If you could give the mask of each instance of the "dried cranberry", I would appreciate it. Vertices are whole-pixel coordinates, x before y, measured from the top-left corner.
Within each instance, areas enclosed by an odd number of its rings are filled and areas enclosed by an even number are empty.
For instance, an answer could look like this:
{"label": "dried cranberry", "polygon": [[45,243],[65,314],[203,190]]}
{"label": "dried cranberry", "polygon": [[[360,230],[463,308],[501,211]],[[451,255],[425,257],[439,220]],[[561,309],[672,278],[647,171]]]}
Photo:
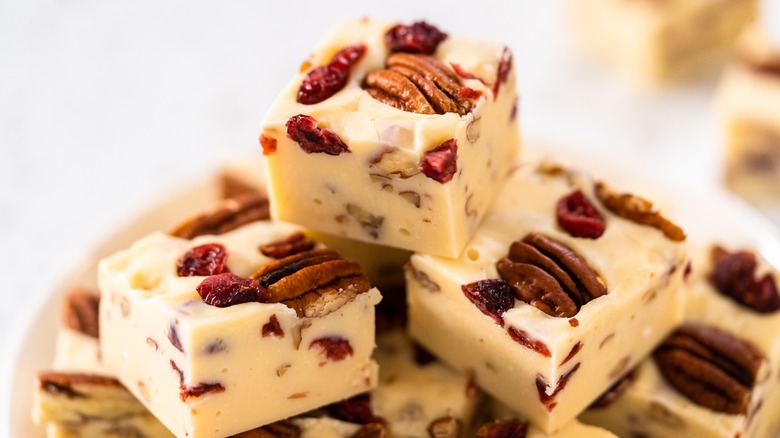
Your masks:
{"label": "dried cranberry", "polygon": [[301,114],[291,117],[286,123],[287,133],[288,138],[298,143],[302,150],[308,153],[325,153],[329,155],[338,155],[342,153],[350,153],[350,150],[334,131],[324,128],[323,129],[317,128],[317,121],[313,117]]}
{"label": "dried cranberry", "polygon": [[394,52],[433,54],[436,50],[439,44],[449,36],[437,28],[424,21],[420,21],[408,26],[399,24],[389,29],[385,35],[385,41],[389,49]]}
{"label": "dried cranberry", "polygon": [[498,325],[503,326],[502,314],[514,306],[514,295],[510,287],[507,282],[501,279],[488,279],[460,286],[462,291],[471,302],[475,304],[480,311],[494,319]]}
{"label": "dried cranberry", "polygon": [[601,236],[605,230],[605,222],[602,216],[587,198],[582,191],[577,190],[558,200],[556,212],[558,224],[572,236],[577,237],[595,239]]}
{"label": "dried cranberry", "polygon": [[452,139],[443,143],[436,148],[425,153],[423,157],[423,162],[421,170],[426,176],[441,183],[445,183],[450,181],[457,170],[457,145],[456,140]]}
{"label": "dried cranberry", "polygon": [[196,288],[205,303],[211,305],[218,307],[226,307],[241,303],[252,302],[267,302],[271,297],[271,293],[256,280],[249,278],[243,278],[231,273],[223,273],[205,278]]}
{"label": "dried cranberry", "polygon": [[547,358],[551,357],[551,353],[547,345],[542,341],[534,338],[528,333],[523,330],[513,327],[509,327],[507,331],[510,336],[513,340],[521,345],[534,351]]}
{"label": "dried cranberry", "polygon": [[361,58],[366,53],[366,46],[361,44],[359,45],[349,46],[336,53],[329,64],[324,65],[311,70],[303,80],[299,88],[297,96],[297,102],[304,104],[315,104],[324,101],[342,89],[346,84],[351,66]]}
{"label": "dried cranberry", "polygon": [[739,303],[760,313],[771,313],[780,309],[780,296],[773,275],[769,273],[759,279],[754,278],[757,267],[757,260],[754,253],[746,251],[739,251],[732,254],[719,247],[713,250],[714,267],[710,278],[718,291]]}
{"label": "dried cranberry", "polygon": [[326,407],[329,414],[337,419],[344,421],[363,425],[371,423],[380,423],[384,421],[381,417],[375,416],[372,409],[370,395],[369,393],[364,393],[332,404]]}
{"label": "dried cranberry", "polygon": [[497,72],[497,77],[495,82],[493,88],[494,99],[497,98],[500,87],[501,84],[505,83],[508,79],[512,66],[513,57],[511,51],[506,47],[505,47],[502,54],[502,57],[499,62]]}
{"label": "dried cranberry", "polygon": [[308,349],[317,348],[323,351],[327,359],[337,362],[345,359],[353,354],[353,350],[348,340],[337,337],[326,337],[313,340]]}
{"label": "dried cranberry", "polygon": [[480,81],[483,85],[487,85],[484,79],[481,78],[472,73],[465,70],[457,63],[451,62],[450,64],[457,75],[465,79],[475,79]]}
{"label": "dried cranberry", "polygon": [[227,248],[220,244],[213,243],[202,245],[192,248],[183,256],[177,261],[177,273],[179,277],[206,276],[224,273],[229,271],[226,265],[228,254]]}
{"label": "dried cranberry", "polygon": [[262,133],[259,139],[261,146],[263,150],[263,155],[270,155],[276,151],[277,147],[277,141],[274,137],[268,136]]}

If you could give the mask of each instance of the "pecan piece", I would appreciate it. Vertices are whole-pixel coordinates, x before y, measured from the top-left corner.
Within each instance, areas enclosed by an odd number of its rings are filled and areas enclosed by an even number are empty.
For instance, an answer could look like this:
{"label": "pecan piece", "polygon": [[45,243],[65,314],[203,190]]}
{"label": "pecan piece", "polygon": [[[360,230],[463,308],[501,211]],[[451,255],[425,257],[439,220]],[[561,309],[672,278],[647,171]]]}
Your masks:
{"label": "pecan piece", "polygon": [[387,428],[384,424],[380,423],[370,423],[363,426],[350,437],[353,438],[384,438],[390,435]]}
{"label": "pecan piece", "polygon": [[606,287],[597,274],[580,255],[562,243],[542,234],[530,233],[520,241],[513,242],[508,255],[498,261],[496,266],[501,278],[507,281],[517,298],[539,309],[552,316],[561,317],[573,317],[584,304],[607,293]]}
{"label": "pecan piece", "polygon": [[387,62],[388,68],[369,73],[364,82],[364,88],[371,96],[380,101],[403,111],[414,112],[422,114],[443,114],[452,112],[463,115],[470,111],[472,104],[468,96],[461,97],[460,92],[463,87],[461,80],[456,73],[433,57],[420,54],[397,53],[390,56]]}
{"label": "pecan piece", "polygon": [[280,302],[296,310],[298,316],[324,315],[354,298],[358,294],[370,290],[370,283],[357,263],[342,259],[336,251],[329,249],[314,249],[273,261],[250,276],[271,293],[268,302],[276,303]]}
{"label": "pecan piece", "polygon": [[757,312],[764,313],[771,313],[780,309],[780,297],[773,273],[768,273],[759,279],[756,278],[757,260],[756,255],[752,252],[747,251],[729,252],[716,245],[712,250],[713,269],[709,279],[720,293],[745,306]]}
{"label": "pecan piece", "polygon": [[511,419],[507,420],[497,420],[483,425],[476,431],[475,436],[477,438],[525,438],[526,436],[527,424],[519,419]]}
{"label": "pecan piece", "polygon": [[641,197],[627,193],[618,194],[613,191],[603,182],[596,182],[595,187],[596,195],[604,206],[615,214],[636,223],[653,227],[659,230],[668,238],[673,241],[684,241],[686,237],[685,232],[678,226],[664,217],[657,211],[653,209],[653,203]]}
{"label": "pecan piece", "polygon": [[428,435],[433,438],[456,438],[460,436],[463,428],[461,420],[450,415],[448,415],[432,420],[429,424],[427,428]]}
{"label": "pecan piece", "polygon": [[656,364],[667,382],[679,392],[695,403],[718,412],[733,414],[746,414],[752,389],[756,381],[758,372],[764,361],[764,356],[754,345],[731,334],[712,327],[693,324],[684,324],[669,336],[653,353]]}
{"label": "pecan piece", "polygon": [[169,233],[173,236],[190,239],[203,235],[217,235],[225,233],[255,221],[270,219],[268,199],[264,196],[256,193],[244,193],[234,198],[224,200],[211,212],[197,216],[185,222]]}
{"label": "pecan piece", "polygon": [[281,420],[276,422],[254,429],[237,434],[232,436],[232,438],[299,438],[302,433],[299,427],[287,420]]}
{"label": "pecan piece", "polygon": [[74,290],[67,295],[63,309],[63,322],[70,328],[91,337],[95,338],[99,338],[98,311],[100,296],[84,290]]}

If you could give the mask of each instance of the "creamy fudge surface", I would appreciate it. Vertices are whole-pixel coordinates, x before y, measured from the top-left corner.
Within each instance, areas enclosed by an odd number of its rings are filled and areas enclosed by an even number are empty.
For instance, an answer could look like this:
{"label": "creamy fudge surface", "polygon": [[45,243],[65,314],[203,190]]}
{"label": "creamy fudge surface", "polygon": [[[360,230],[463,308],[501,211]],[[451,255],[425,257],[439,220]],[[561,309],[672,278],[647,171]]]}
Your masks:
{"label": "creamy fudge surface", "polygon": [[[720,350],[720,358],[690,374],[690,369],[680,368],[677,374],[683,383],[670,382],[663,374],[658,359],[648,358],[635,369],[620,390],[609,396],[610,401],[590,409],[581,415],[580,420],[607,428],[622,436],[671,437],[774,437],[780,432],[780,421],[777,415],[780,409],[780,340],[776,335],[780,330],[780,298],[777,294],[778,274],[759,258],[756,271],[749,269],[749,259],[732,249],[726,249],[733,258],[715,267],[713,249],[705,244],[694,248],[692,269],[686,290],[685,318],[687,322],[716,329],[752,346],[764,357],[760,367],[755,373],[755,384],[746,384],[738,391],[730,380],[736,377],[719,377],[712,367],[732,360],[730,375],[735,376],[745,355],[730,352],[733,346]],[[739,400],[745,404],[735,414],[703,404],[725,399],[735,403]],[[712,278],[716,271],[722,276],[718,282],[728,285],[730,295],[723,293]],[[689,393],[698,379],[705,383],[710,378],[710,388]],[[752,296],[753,308],[742,304],[739,297]],[[751,295],[759,290],[761,295]],[[708,395],[708,391],[719,395]]]}
{"label": "creamy fudge surface", "polygon": [[754,25],[746,31],[741,39],[737,56],[723,76],[718,91],[718,106],[723,126],[725,142],[726,184],[736,192],[753,202],[780,197],[780,49],[770,39],[764,29]]}
{"label": "creamy fudge surface", "polygon": [[[102,358],[126,387],[177,436],[224,436],[254,428],[370,389],[376,385],[377,364],[370,358],[374,345],[374,319],[374,307],[381,298],[377,290],[355,291],[347,271],[338,271],[349,262],[333,260],[332,252],[316,249],[275,260],[265,254],[265,247],[280,248],[301,230],[289,224],[257,221],[220,235],[206,235],[185,239],[159,233],[144,238],[128,249],[101,261],[98,277],[102,293],[100,316]],[[196,290],[208,282],[240,277],[242,282],[262,268],[264,273],[258,278],[280,302],[246,302],[225,307],[207,304]],[[190,253],[200,248],[220,245],[228,251],[223,274],[179,276],[177,272]],[[238,294],[253,286],[244,283]],[[219,293],[219,282],[213,290]]]}
{"label": "creamy fudge surface", "polygon": [[[478,385],[550,434],[561,429],[614,381],[645,356],[682,320],[682,301],[679,293],[686,257],[682,231],[653,211],[646,201],[632,196],[610,194],[586,174],[545,163],[523,166],[513,172],[484,221],[460,258],[452,259],[415,253],[407,270],[410,335],[448,364],[473,375]],[[578,189],[603,220],[603,234],[596,239],[574,237],[556,222],[556,212]],[[499,272],[512,245],[530,235],[535,248],[553,257],[546,262],[530,248],[518,253],[530,263],[509,263],[509,271]],[[578,292],[607,292],[575,308],[556,282],[573,283]],[[664,231],[623,218],[631,211],[661,227]],[[556,316],[568,300],[567,317]],[[605,207],[605,203],[619,211],[620,215]],[[575,224],[588,219],[574,217]]]}
{"label": "creamy fudge surface", "polygon": [[612,65],[626,72],[637,81],[647,84],[655,84],[683,79],[702,72],[725,60],[741,30],[756,17],[757,0],[673,0],[660,2],[653,0],[626,1],[622,0],[570,0],[577,38],[585,48]]}
{"label": "creamy fudge surface", "polygon": [[[327,34],[299,73],[283,91],[267,115],[261,135],[274,217],[322,231],[364,241],[448,256],[457,256],[493,200],[519,146],[515,82],[511,55],[504,45],[451,36],[443,40],[431,55],[395,53],[386,45],[385,35],[396,23],[365,19],[343,24]],[[324,100],[308,105],[295,100],[303,81],[342,58],[341,49],[363,47],[365,52],[352,62],[344,86]],[[455,101],[452,111],[421,115],[421,109],[396,96],[418,95],[424,102]],[[378,77],[377,81],[363,79]]]}

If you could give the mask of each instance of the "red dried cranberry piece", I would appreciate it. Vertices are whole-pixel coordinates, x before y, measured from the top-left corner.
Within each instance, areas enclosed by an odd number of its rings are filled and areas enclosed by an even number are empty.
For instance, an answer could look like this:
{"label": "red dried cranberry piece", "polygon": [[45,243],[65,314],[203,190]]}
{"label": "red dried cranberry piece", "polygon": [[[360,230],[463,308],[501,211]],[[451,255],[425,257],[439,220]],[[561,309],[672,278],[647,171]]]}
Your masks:
{"label": "red dried cranberry piece", "polygon": [[421,170],[426,176],[441,183],[445,183],[450,181],[457,170],[457,145],[456,140],[452,139],[443,143],[436,148],[425,153],[423,157],[423,162]]}
{"label": "red dried cranberry piece", "polygon": [[577,237],[595,239],[601,236],[605,230],[605,222],[602,216],[587,198],[582,191],[577,190],[558,200],[557,209],[557,223],[572,236]]}
{"label": "red dried cranberry piece", "polygon": [[315,104],[324,101],[342,89],[346,85],[349,74],[350,67],[360,59],[366,53],[366,45],[361,45],[349,46],[336,53],[329,64],[324,65],[311,70],[303,80],[299,88],[297,96],[297,102],[304,104]]}
{"label": "red dried cranberry piece", "polygon": [[334,131],[325,128],[321,129],[317,128],[317,121],[313,117],[301,114],[291,117],[286,123],[287,136],[294,141],[307,153],[325,153],[329,155],[338,155],[342,153],[352,153],[347,146],[338,136]]}
{"label": "red dried cranberry piece", "polygon": [[502,314],[514,306],[514,295],[510,287],[507,282],[501,279],[488,279],[468,284],[462,285],[461,289],[469,300],[476,305],[478,309],[495,320],[497,324],[503,326]]}
{"label": "red dried cranberry piece", "polygon": [[432,25],[424,21],[420,21],[407,26],[399,24],[388,30],[385,36],[385,41],[389,49],[394,52],[433,54],[436,50],[439,44],[449,36]]}
{"label": "red dried cranberry piece", "polygon": [[457,75],[465,79],[475,79],[480,81],[483,85],[487,85],[484,79],[481,78],[472,73],[465,70],[457,63],[451,62],[450,64]]}
{"label": "red dried cranberry piece", "polygon": [[780,298],[774,278],[770,273],[759,279],[754,278],[757,265],[757,261],[754,253],[746,251],[739,251],[731,254],[719,247],[713,250],[714,267],[710,278],[718,291],[739,303],[760,313],[771,313],[780,309]]}
{"label": "red dried cranberry piece", "polygon": [[511,51],[506,47],[505,47],[502,54],[502,58],[500,59],[497,71],[497,77],[495,82],[493,88],[494,99],[497,98],[500,87],[501,84],[505,83],[508,79],[512,66],[513,57]]}
{"label": "red dried cranberry piece", "polygon": [[345,359],[353,354],[353,350],[348,340],[337,337],[326,337],[313,340],[308,349],[316,348],[320,349],[328,359],[335,362],[340,361]]}
{"label": "red dried cranberry piece", "polygon": [[226,307],[241,303],[252,302],[267,302],[271,297],[271,293],[256,280],[249,278],[243,278],[231,273],[223,273],[206,277],[196,288],[205,303],[211,305],[218,307]]}
{"label": "red dried cranberry piece", "polygon": [[228,254],[227,248],[220,244],[213,243],[202,245],[192,248],[183,256],[177,261],[177,273],[179,277],[206,276],[224,273],[229,271],[226,265]]}

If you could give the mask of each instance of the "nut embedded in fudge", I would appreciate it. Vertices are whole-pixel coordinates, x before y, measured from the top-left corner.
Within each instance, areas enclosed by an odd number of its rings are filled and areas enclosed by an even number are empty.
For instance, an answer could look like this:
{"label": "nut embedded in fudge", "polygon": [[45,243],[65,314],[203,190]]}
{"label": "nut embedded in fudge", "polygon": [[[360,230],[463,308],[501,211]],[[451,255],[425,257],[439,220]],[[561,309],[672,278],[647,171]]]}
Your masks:
{"label": "nut embedded in fudge", "polygon": [[622,0],[570,0],[571,15],[578,42],[597,57],[625,73],[638,82],[648,84],[654,84],[676,81],[705,72],[726,60],[739,33],[755,19],[757,12],[757,0],[734,0],[730,1],[688,0],[663,1],[649,0],[626,1]]}
{"label": "nut embedded in fudge", "polygon": [[731,189],[751,202],[760,203],[780,199],[780,47],[771,40],[764,28],[756,25],[747,30],[741,38],[737,55],[723,76],[718,90],[718,102],[725,143],[725,182]]}
{"label": "nut embedded in fudge", "polygon": [[[374,347],[374,307],[381,298],[355,264],[342,259],[332,250],[295,244],[300,228],[288,224],[260,221],[244,224],[220,235],[204,234],[190,239],[155,233],[101,262],[98,275],[102,294],[100,310],[101,345],[102,359],[134,395],[176,435],[195,437],[225,436],[248,430],[369,390],[376,385],[377,364],[370,358]],[[213,217],[207,216],[195,221],[211,225]],[[234,223],[220,219],[217,224]]]}
{"label": "nut embedded in fudge", "polygon": [[724,248],[718,245],[698,245],[692,248],[692,267],[685,294],[685,322],[656,349],[652,357],[645,360],[614,388],[604,395],[580,417],[583,421],[608,428],[621,436],[640,435],[658,437],[775,437],[780,431],[780,420],[776,414],[780,409],[780,340],[776,335],[780,330],[780,315],[778,289],[780,274],[749,249]]}
{"label": "nut embedded in fudge", "polygon": [[[483,222],[458,260],[415,253],[407,270],[410,335],[444,361],[461,370],[472,373],[478,385],[549,434],[561,429],[667,336],[682,319],[681,285],[686,258],[683,232],[654,209],[651,203],[635,195],[621,193],[576,171],[545,163],[522,166],[512,174]],[[566,201],[579,191],[575,198],[585,197],[591,208],[558,208],[562,200]],[[579,237],[580,226],[591,227],[595,218],[605,230],[597,237]]]}
{"label": "nut embedded in fudge", "polygon": [[504,45],[451,36],[424,22],[407,25],[365,19],[340,25],[325,37],[301,71],[281,93],[267,116],[260,136],[266,160],[273,217],[344,237],[450,257],[458,255],[490,205],[519,147],[516,93],[512,55]]}

